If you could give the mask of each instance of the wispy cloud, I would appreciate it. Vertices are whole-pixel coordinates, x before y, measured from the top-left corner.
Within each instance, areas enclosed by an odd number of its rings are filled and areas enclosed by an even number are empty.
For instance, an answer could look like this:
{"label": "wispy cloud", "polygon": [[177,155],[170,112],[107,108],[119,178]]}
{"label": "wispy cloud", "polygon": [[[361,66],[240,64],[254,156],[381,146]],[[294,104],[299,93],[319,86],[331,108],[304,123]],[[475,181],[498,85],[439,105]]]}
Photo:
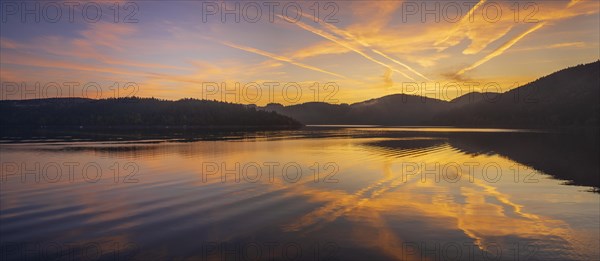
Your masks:
{"label": "wispy cloud", "polygon": [[350,50],[346,48],[340,47],[340,45],[330,41],[320,42],[316,44],[305,47],[295,51],[291,56],[296,59],[305,59],[311,57],[319,56],[324,55],[329,55],[342,54],[350,52]]}
{"label": "wispy cloud", "polygon": [[569,4],[567,6],[568,8],[571,7],[581,1],[583,0],[571,0]]}
{"label": "wispy cloud", "polygon": [[477,4],[472,7],[466,15],[462,17],[458,24],[451,29],[446,35],[446,37],[435,42],[434,45],[438,46],[444,43],[448,43],[449,45],[453,45],[457,44],[463,36],[461,35],[465,32],[462,32],[468,24],[472,23],[474,19],[474,14],[476,10],[484,4],[485,4],[486,0],[480,0]]}
{"label": "wispy cloud", "polygon": [[[539,10],[531,16],[531,8],[525,9],[525,2],[520,2],[519,22],[514,20],[514,3],[509,1],[475,0],[469,3],[469,10],[463,8],[457,22],[434,22],[431,15],[424,21],[419,13],[404,21],[401,13],[402,1],[336,1],[339,11],[334,17],[339,23],[329,23],[325,20],[328,13],[303,12],[301,22],[288,23],[282,16],[265,23],[222,23],[218,17],[207,23],[193,23],[199,20],[195,3],[182,6],[159,2],[140,2],[139,24],[115,23],[109,15],[97,23],[62,24],[36,24],[30,35],[28,26],[15,19],[4,25],[0,39],[2,80],[21,81],[75,79],[83,81],[137,81],[142,87],[140,93],[162,97],[187,97],[198,94],[198,84],[204,82],[253,82],[261,80],[281,82],[328,81],[332,78],[344,88],[337,97],[342,102],[359,101],[397,90],[399,80],[429,80],[463,82],[467,81],[524,82],[551,72],[557,68],[598,59],[600,2],[596,0],[535,1]],[[483,16],[488,4],[499,5],[504,12],[497,22],[486,21]],[[527,53],[528,59],[518,61],[498,58],[513,52]],[[540,22],[531,24],[523,20],[528,16]],[[179,10],[177,14],[163,10]]]}
{"label": "wispy cloud", "polygon": [[[285,62],[307,69],[335,76],[341,78],[347,78],[339,74],[335,73],[313,66],[298,62],[291,58],[278,55],[269,52],[254,48],[240,45],[232,43],[226,41],[214,40],[212,41],[216,41],[224,45],[237,49],[249,52],[263,56],[269,58],[280,61]],[[209,39],[211,38],[206,38]]]}
{"label": "wispy cloud", "polygon": [[324,31],[311,26],[306,24],[302,22],[295,22],[288,18],[280,15],[276,16],[288,22],[292,22],[301,28],[338,44],[358,54],[371,61],[400,74],[409,79],[414,81],[415,79],[409,76],[405,73],[396,69],[391,66],[376,59],[370,56],[364,52],[355,47],[350,43],[348,43]]}
{"label": "wispy cloud", "polygon": [[513,38],[499,47],[491,53],[479,60],[473,64],[459,71],[456,75],[461,75],[468,71],[469,71],[479,66],[500,55],[519,41],[526,36],[531,33],[543,27],[546,23],[540,23],[535,26]]}
{"label": "wispy cloud", "polygon": [[432,80],[412,68],[409,66],[379,51],[374,49],[372,49],[372,51],[380,55],[393,62],[402,66],[412,72],[429,81],[431,81]]}
{"label": "wispy cloud", "polygon": [[562,43],[550,44],[546,45],[534,46],[530,47],[518,48],[513,48],[509,51],[513,52],[530,51],[543,50],[549,49],[570,48],[590,48],[594,46],[590,44],[586,44],[585,42],[564,42]]}
{"label": "wispy cloud", "polygon": [[311,15],[303,12],[303,16],[320,22],[318,23],[331,32],[336,34],[344,38],[349,41],[367,48],[373,52],[395,63],[400,65],[408,70],[413,73],[431,82],[431,80],[422,74],[406,64],[399,61],[393,58],[386,54],[381,51],[374,48],[366,41],[360,39],[350,32],[342,29],[332,24],[323,22]]}

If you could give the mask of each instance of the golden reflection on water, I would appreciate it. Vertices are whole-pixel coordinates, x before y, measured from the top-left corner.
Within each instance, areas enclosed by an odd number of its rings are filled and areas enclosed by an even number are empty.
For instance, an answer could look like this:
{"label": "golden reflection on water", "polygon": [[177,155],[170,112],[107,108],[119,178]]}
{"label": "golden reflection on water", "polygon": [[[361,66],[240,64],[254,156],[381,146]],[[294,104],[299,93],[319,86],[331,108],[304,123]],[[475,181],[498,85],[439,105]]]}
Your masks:
{"label": "golden reflection on water", "polygon": [[[421,260],[421,256],[407,254],[406,244],[417,242],[470,242],[484,252],[490,246],[500,247],[506,254],[516,240],[535,245],[540,254],[570,259],[585,259],[599,255],[598,247],[592,247],[599,242],[599,198],[597,194],[585,192],[579,187],[561,185],[562,182],[497,154],[467,154],[451,146],[445,138],[410,138],[398,139],[376,138],[322,138],[306,139],[247,141],[207,141],[187,143],[167,143],[136,145],[109,145],[121,149],[107,149],[107,145],[89,146],[67,145],[58,151],[23,148],[16,145],[3,147],[3,161],[31,160],[34,153],[53,154],[49,159],[59,161],[95,161],[105,164],[116,161],[135,161],[140,167],[139,183],[128,185],[127,189],[139,192],[138,198],[122,200],[139,201],[156,187],[168,188],[183,183],[201,188],[226,188],[225,201],[239,200],[267,195],[282,198],[300,198],[316,206],[291,218],[283,218],[272,223],[281,234],[310,235],[323,235],[332,227],[343,227],[335,238],[375,251],[388,258]],[[76,187],[77,182],[63,182],[58,184],[13,185],[2,196],[3,208],[15,208],[27,202],[21,196],[9,193],[55,189],[62,186],[73,188],[78,204],[89,206],[80,212],[96,213],[102,207],[104,212],[89,219],[88,223],[109,222],[144,210],[130,209],[121,204],[107,205],[102,199],[90,196],[88,186]],[[242,179],[237,184],[232,177],[250,162],[263,166],[261,179],[255,183]],[[339,168],[335,175],[336,182],[315,181],[313,174],[315,163],[321,168],[328,163],[333,163]],[[295,182],[286,181],[281,169],[287,162],[302,166],[302,177]],[[193,216],[194,204],[185,209],[172,209],[167,216]],[[118,224],[114,231],[124,231],[142,224],[133,220]],[[272,180],[265,176],[267,162],[278,164]],[[219,170],[206,176],[206,164],[219,166]],[[578,220],[582,216],[595,223],[582,225]],[[213,218],[224,217],[225,213],[244,211],[234,209],[218,214]],[[201,197],[205,194],[189,191],[189,197]],[[515,169],[526,170],[518,175],[515,181]],[[243,208],[252,208],[262,202],[255,202]],[[220,179],[223,175],[229,178],[225,183]],[[423,166],[417,170],[406,167]],[[127,238],[143,236],[131,234]],[[54,148],[51,144],[43,149]],[[168,195],[153,195],[160,198]],[[162,207],[160,202],[153,207]],[[166,200],[165,205],[174,203]]]}

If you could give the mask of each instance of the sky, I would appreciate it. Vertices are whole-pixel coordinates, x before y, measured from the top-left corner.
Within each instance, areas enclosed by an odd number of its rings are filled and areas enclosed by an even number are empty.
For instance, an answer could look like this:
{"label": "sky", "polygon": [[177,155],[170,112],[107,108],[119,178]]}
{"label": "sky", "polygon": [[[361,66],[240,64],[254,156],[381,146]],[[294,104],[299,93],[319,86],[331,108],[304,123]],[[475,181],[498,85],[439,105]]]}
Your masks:
{"label": "sky", "polygon": [[420,95],[446,100],[474,91],[504,92],[561,69],[600,60],[600,0],[506,1],[279,1],[102,1],[92,2],[60,1],[3,1],[0,5],[0,63],[1,99],[22,99],[64,97],[106,98],[134,96],[170,99],[193,98],[262,105],[273,102],[289,105],[306,102],[352,103],[398,93]]}

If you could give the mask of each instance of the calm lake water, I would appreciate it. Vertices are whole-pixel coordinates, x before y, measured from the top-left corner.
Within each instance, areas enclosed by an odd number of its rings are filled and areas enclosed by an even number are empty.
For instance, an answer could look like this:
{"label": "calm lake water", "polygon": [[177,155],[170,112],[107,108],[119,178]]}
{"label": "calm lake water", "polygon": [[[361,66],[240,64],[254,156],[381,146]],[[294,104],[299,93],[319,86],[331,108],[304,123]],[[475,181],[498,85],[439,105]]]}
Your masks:
{"label": "calm lake water", "polygon": [[600,211],[598,134],[560,134],[543,132],[487,129],[344,127],[328,126],[289,131],[195,134],[179,133],[148,135],[130,133],[84,134],[44,133],[26,137],[4,134],[0,152],[2,174],[0,198],[1,259],[58,260],[353,260],[597,260],[600,256]]}

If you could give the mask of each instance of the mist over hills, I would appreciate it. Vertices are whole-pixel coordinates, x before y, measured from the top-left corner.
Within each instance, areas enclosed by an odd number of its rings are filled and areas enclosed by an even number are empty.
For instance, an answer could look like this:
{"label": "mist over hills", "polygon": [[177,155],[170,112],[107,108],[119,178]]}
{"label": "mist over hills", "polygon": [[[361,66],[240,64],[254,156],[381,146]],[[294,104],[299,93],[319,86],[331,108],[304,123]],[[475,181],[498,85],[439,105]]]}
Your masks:
{"label": "mist over hills", "polygon": [[338,105],[319,102],[313,102],[288,106],[277,104],[270,104],[261,108],[291,117],[305,124],[357,124],[390,125],[468,126],[487,127],[574,127],[599,126],[600,118],[600,60],[593,63],[568,68],[554,73],[522,86],[503,93],[469,93],[452,100],[447,101],[407,94],[395,94],[348,105]]}

